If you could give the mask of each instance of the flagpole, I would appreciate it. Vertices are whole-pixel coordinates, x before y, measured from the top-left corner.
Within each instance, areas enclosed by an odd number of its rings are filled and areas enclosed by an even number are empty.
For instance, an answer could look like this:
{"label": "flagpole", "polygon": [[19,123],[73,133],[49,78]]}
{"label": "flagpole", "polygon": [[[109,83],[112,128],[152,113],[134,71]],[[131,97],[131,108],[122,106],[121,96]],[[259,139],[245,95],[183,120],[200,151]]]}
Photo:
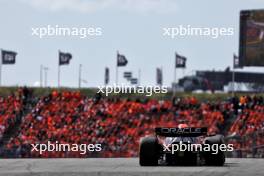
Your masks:
{"label": "flagpole", "polygon": [[174,76],[174,83],[176,83],[176,75],[177,61],[177,56],[176,58],[177,54],[175,51],[175,63]]}
{"label": "flagpole", "polygon": [[107,79],[107,67],[105,67],[104,72],[104,86],[108,85],[107,84],[106,77]]}
{"label": "flagpole", "polygon": [[117,56],[116,60],[117,58],[116,63],[116,87],[118,84],[118,58],[119,52],[117,50]]}
{"label": "flagpole", "polygon": [[1,54],[0,55],[1,55],[0,68],[0,86],[2,86],[2,60],[3,60],[2,56],[3,58],[2,53],[2,49],[0,49]]}
{"label": "flagpole", "polygon": [[233,54],[233,66],[232,79],[232,94],[233,98],[235,94],[235,65],[236,63],[235,58],[235,54]]}
{"label": "flagpole", "polygon": [[80,64],[79,67],[79,81],[78,86],[80,90],[81,87],[81,76],[82,68],[82,64]]}
{"label": "flagpole", "polygon": [[177,87],[176,79],[176,75],[177,71],[176,73],[176,68],[175,66],[174,73],[174,81],[173,92],[173,96],[175,96],[176,92],[176,85]]}
{"label": "flagpole", "polygon": [[174,83],[176,83],[176,67],[174,70]]}
{"label": "flagpole", "polygon": [[48,84],[47,84],[48,70],[50,68],[47,67],[42,68],[44,69],[44,87],[47,87]]}
{"label": "flagpole", "polygon": [[58,65],[58,88],[60,88],[60,65]]}
{"label": "flagpole", "polygon": [[233,68],[232,77],[232,95],[234,98],[235,86],[235,68]]}
{"label": "flagpole", "polygon": [[138,86],[140,86],[141,80],[141,69],[139,69],[138,72]]}
{"label": "flagpole", "polygon": [[60,88],[60,50],[58,50],[59,56],[58,69],[58,88]]}
{"label": "flagpole", "polygon": [[107,67],[105,67],[104,72],[104,86],[108,85],[105,83],[107,82],[106,79],[106,74],[107,70],[106,72],[107,68],[106,70]]}
{"label": "flagpole", "polygon": [[40,66],[40,87],[42,87],[42,63]]}
{"label": "flagpole", "polygon": [[118,85],[118,66],[116,64],[116,85]]}
{"label": "flagpole", "polygon": [[176,67],[177,63],[177,59],[176,55],[177,57],[177,52],[175,52],[175,62],[174,75],[174,82],[173,86],[174,84],[173,89],[173,96],[175,96],[176,92],[176,85],[177,87],[176,80]]}
{"label": "flagpole", "polygon": [[163,85],[163,67],[161,65],[161,88]]}
{"label": "flagpole", "polygon": [[47,87],[47,68],[44,68],[44,87]]}

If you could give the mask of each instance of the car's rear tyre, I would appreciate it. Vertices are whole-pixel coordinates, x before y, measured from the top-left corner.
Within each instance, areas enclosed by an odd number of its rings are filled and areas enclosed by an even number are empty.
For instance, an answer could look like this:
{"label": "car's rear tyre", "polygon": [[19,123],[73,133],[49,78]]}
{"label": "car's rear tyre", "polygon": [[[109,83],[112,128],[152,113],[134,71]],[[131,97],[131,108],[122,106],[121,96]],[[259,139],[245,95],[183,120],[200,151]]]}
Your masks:
{"label": "car's rear tyre", "polygon": [[216,154],[210,154],[212,153],[206,154],[205,160],[205,164],[208,166],[223,166],[225,162],[225,156],[224,152],[220,151]]}
{"label": "car's rear tyre", "polygon": [[142,139],[140,143],[139,158],[139,164],[142,166],[156,166],[158,165],[159,153],[159,146],[158,141],[156,137],[146,137]]}
{"label": "car's rear tyre", "polygon": [[216,144],[218,145],[218,149],[217,154],[212,154],[216,152],[215,151],[205,152],[204,154],[205,164],[211,166],[223,166],[225,162],[225,153],[219,149],[219,146],[222,144],[224,144],[224,137],[221,135],[216,135],[214,136],[213,136],[205,138],[205,144],[215,145]]}

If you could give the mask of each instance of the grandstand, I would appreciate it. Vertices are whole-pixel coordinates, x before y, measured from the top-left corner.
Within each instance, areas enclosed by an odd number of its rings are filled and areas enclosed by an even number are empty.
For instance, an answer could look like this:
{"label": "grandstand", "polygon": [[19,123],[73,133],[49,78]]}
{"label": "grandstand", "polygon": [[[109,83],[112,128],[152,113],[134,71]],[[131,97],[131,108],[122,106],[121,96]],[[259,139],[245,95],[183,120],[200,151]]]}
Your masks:
{"label": "grandstand", "polygon": [[[264,152],[263,148],[264,142],[263,138],[264,126],[264,101],[262,96],[245,96],[229,98],[222,100],[217,99],[209,101],[200,100],[193,96],[181,98],[176,96],[171,99],[136,99],[112,97],[94,96],[88,96],[80,91],[60,90],[54,90],[46,95],[37,96],[34,89],[20,88],[7,96],[0,96],[1,115],[0,120],[1,138],[0,153],[1,157],[8,158],[20,157],[21,158],[33,158],[88,157],[136,157],[138,154],[138,144],[141,137],[154,133],[153,129],[157,126],[176,126],[183,121],[187,122],[192,126],[207,126],[209,134],[221,133],[227,136],[227,142],[233,143],[235,147],[235,151],[227,155],[231,157],[264,157]],[[87,143],[101,143],[103,147],[102,152],[93,152],[83,155],[77,152],[46,152],[41,155],[37,152],[31,151],[31,143],[47,143],[48,140],[53,142],[57,141],[60,143]]]}
{"label": "grandstand", "polygon": [[234,80],[236,84],[244,85],[249,89],[245,92],[263,92],[264,77],[264,73],[244,72],[240,72],[236,71],[232,72],[229,67],[224,71],[204,71],[200,70],[196,71],[196,74],[192,76],[186,76],[180,79],[179,81],[179,85],[183,87],[185,91],[204,90],[224,91],[225,86],[228,86],[228,84],[232,83],[233,75],[235,75],[235,80]]}

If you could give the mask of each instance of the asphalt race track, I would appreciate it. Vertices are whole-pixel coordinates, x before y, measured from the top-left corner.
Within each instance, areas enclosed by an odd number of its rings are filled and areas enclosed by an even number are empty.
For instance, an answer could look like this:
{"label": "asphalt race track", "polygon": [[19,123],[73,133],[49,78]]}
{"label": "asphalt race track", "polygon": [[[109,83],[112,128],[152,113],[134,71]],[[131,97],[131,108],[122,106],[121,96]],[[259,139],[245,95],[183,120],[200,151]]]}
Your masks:
{"label": "asphalt race track", "polygon": [[193,167],[171,166],[145,167],[140,167],[138,164],[138,159],[136,158],[129,159],[119,158],[114,158],[108,159],[103,158],[99,159],[0,159],[0,175],[11,176],[27,176],[31,175],[46,176],[90,176],[124,176],[122,175],[131,176],[181,176],[204,176],[202,175],[211,176],[264,176],[264,159],[227,159],[225,166],[221,167],[211,167],[197,166]]}

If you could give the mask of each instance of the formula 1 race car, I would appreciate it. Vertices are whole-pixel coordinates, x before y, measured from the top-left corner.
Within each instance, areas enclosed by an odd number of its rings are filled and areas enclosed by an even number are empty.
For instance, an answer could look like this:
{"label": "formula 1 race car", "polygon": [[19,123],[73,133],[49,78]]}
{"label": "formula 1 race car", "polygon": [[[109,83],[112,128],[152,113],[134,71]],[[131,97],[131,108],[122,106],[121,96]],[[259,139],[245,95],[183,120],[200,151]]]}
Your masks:
{"label": "formula 1 race car", "polygon": [[219,135],[207,136],[207,128],[193,128],[189,127],[185,124],[180,124],[178,128],[156,128],[155,131],[156,135],[154,136],[145,137],[140,141],[139,158],[139,164],[142,166],[156,166],[160,164],[163,165],[203,165],[220,166],[224,165],[225,161],[225,151],[229,151],[227,146],[225,144],[223,135]]}

